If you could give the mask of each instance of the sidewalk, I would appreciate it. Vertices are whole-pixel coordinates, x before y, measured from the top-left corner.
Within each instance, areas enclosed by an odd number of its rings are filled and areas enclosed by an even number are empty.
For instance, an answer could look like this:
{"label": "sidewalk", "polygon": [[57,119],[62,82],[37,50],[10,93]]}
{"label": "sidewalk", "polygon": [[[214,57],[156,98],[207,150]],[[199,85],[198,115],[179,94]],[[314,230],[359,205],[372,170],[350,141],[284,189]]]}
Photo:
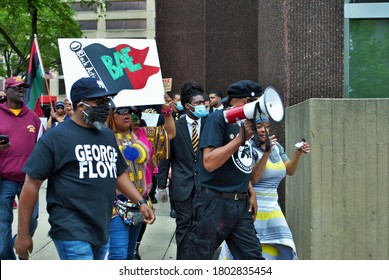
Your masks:
{"label": "sidewalk", "polygon": [[[176,260],[176,245],[174,232],[176,224],[174,219],[169,216],[170,210],[170,202],[163,203],[159,202],[154,205],[156,217],[155,224],[147,226],[140,248],[140,255],[143,260]],[[59,260],[58,254],[52,241],[48,236],[48,233],[50,226],[48,222],[48,214],[46,210],[46,181],[42,186],[40,190],[39,200],[40,204],[38,227],[33,238],[34,242],[34,248],[30,260]],[[17,232],[18,211],[15,208],[14,213],[13,233]]]}

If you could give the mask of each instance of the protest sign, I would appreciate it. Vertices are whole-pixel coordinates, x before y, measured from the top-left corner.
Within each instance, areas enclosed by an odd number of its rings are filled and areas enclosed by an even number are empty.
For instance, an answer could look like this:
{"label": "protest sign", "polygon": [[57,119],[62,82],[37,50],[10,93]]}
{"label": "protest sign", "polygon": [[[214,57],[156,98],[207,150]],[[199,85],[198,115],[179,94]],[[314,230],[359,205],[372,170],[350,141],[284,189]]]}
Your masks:
{"label": "protest sign", "polygon": [[164,78],[163,80],[163,84],[165,93],[170,92],[172,88],[172,78]]}
{"label": "protest sign", "polygon": [[98,79],[103,87],[108,91],[117,91],[118,95],[114,99],[116,107],[125,106],[133,106],[155,104],[160,104],[164,103],[164,89],[156,44],[155,40],[151,39],[88,39],[77,38],[73,39],[58,39],[65,84],[66,94],[70,98],[70,90],[73,83],[82,77],[92,77]]}

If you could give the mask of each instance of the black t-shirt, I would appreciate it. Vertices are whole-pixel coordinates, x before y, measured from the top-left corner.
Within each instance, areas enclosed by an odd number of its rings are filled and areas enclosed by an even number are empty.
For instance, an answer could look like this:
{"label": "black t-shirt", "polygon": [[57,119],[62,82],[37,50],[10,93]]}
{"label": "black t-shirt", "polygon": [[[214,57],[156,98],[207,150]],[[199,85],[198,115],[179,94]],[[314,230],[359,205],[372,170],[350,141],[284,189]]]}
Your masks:
{"label": "black t-shirt", "polygon": [[[208,172],[204,167],[203,164],[199,164],[199,187],[206,187],[223,192],[233,193],[240,192],[247,192],[248,185],[250,180],[252,170],[254,163],[252,145],[246,140],[246,145],[241,147],[231,156],[229,160],[219,168],[212,172]],[[207,147],[220,147],[225,145],[239,134],[239,124],[226,124],[223,113],[224,110],[217,110],[208,116],[201,133],[202,133],[200,142],[201,156],[201,163],[203,160],[203,149]]]}
{"label": "black t-shirt", "polygon": [[112,213],[117,177],[125,171],[127,166],[116,143],[113,132],[108,128],[101,131],[93,128],[87,128],[77,125],[73,120],[68,120],[55,129],[49,130],[41,137],[24,168],[23,171],[33,178],[44,180],[48,178],[47,193],[47,209],[51,226],[49,234],[52,238],[63,240],[82,240],[98,246],[108,242],[108,231]]}

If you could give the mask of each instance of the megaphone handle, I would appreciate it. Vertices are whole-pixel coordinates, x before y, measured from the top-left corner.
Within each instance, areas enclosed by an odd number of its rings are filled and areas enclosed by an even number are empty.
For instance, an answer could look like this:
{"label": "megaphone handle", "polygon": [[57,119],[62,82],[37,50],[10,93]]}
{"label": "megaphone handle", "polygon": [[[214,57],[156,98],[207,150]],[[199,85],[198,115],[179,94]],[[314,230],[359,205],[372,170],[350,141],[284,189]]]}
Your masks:
{"label": "megaphone handle", "polygon": [[252,126],[253,130],[253,135],[255,144],[259,147],[260,146],[260,142],[258,134],[256,128],[256,122],[254,117],[253,119],[251,119]]}
{"label": "megaphone handle", "polygon": [[242,141],[241,146],[245,146],[245,141],[246,143],[245,137],[246,139],[245,133],[245,129],[244,125],[240,124],[240,126],[242,129]]}
{"label": "megaphone handle", "polygon": [[257,147],[259,147],[261,145],[260,142],[256,127],[256,124],[257,112],[260,112],[260,107],[258,101],[255,105],[253,117],[253,119],[251,120],[253,128],[254,136],[254,141]]}
{"label": "megaphone handle", "polygon": [[266,128],[264,129],[265,131],[265,140],[266,138],[265,143],[265,152],[271,151],[270,150],[270,141],[268,133]]}
{"label": "megaphone handle", "polygon": [[[254,132],[254,137],[255,143],[258,147],[261,145],[258,134],[256,128],[256,124],[257,112],[261,112],[260,107],[258,101],[255,106],[254,115],[252,120]],[[270,150],[270,141],[268,133],[266,129],[265,130],[265,152],[271,151]]]}

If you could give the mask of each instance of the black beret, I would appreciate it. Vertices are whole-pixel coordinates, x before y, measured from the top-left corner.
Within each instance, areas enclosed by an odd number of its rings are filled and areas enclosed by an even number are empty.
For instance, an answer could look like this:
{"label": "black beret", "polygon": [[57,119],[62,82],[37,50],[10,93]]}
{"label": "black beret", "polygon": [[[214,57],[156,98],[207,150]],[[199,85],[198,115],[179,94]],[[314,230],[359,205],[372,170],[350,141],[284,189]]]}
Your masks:
{"label": "black beret", "polygon": [[231,98],[235,98],[256,97],[260,97],[262,94],[262,90],[261,86],[257,83],[253,81],[249,80],[241,80],[230,85],[227,89],[227,93]]}

